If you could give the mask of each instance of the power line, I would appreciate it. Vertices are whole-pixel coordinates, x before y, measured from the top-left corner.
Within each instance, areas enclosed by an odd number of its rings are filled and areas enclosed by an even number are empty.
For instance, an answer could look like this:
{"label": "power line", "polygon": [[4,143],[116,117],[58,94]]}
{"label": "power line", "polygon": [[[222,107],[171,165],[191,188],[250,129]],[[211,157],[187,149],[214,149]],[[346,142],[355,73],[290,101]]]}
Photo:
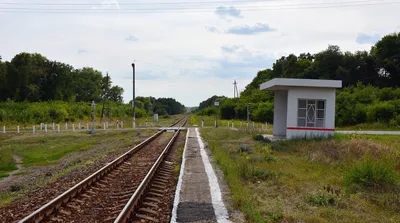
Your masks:
{"label": "power line", "polygon": [[[166,5],[187,4],[225,4],[246,3],[255,3],[266,2],[287,1],[285,0],[237,0],[235,1],[211,1],[189,2],[145,2],[123,3],[118,3],[116,4],[124,6],[143,5]],[[53,6],[90,6],[101,5],[103,4],[93,3],[49,3],[29,2],[25,3],[19,2],[0,2],[0,5],[32,5]]]}
{"label": "power line", "polygon": [[[343,4],[355,4],[372,2],[379,3],[383,3],[381,2],[385,0],[378,0],[380,2],[376,2],[377,0],[361,0],[356,1],[352,1],[332,2],[312,3],[294,4],[277,5],[267,6],[268,5],[260,6],[246,6],[242,9],[244,10],[258,8],[263,8],[267,7],[268,8],[273,7],[271,8],[282,7],[306,6],[331,5],[334,5],[332,6]],[[103,10],[105,11],[110,10],[133,11],[144,11],[157,10],[155,11],[162,10],[180,10],[195,9],[199,9],[200,5],[199,7],[193,8],[186,7],[182,8],[148,8],[122,9],[110,8],[96,9],[99,10]],[[1,8],[0,6],[0,9],[15,10],[51,10],[65,10],[69,11],[73,10],[80,11],[84,11],[91,10],[88,8],[40,8],[22,7],[24,8],[19,7],[15,8],[16,7],[8,8]],[[215,10],[215,7],[211,6],[206,6],[208,7],[201,7],[201,9],[210,9]],[[387,2],[385,3],[389,3],[391,2]]]}
{"label": "power line", "polygon": [[[215,12],[215,10],[201,10],[186,8],[181,10],[172,8],[170,9],[166,8],[162,9],[112,9],[114,10],[106,9],[85,9],[81,11],[75,11],[78,9],[37,9],[39,8],[20,9],[0,8],[0,12],[23,13],[30,13],[49,14],[53,13],[70,14],[89,14],[110,13],[133,14],[149,14],[178,13],[206,13]],[[359,7],[366,6],[388,5],[399,4],[400,1],[393,2],[384,2],[364,4],[354,4],[346,3],[349,5],[335,5],[321,6],[317,4],[306,7],[303,6],[299,7],[294,7],[299,5],[294,5],[266,6],[260,6],[256,8],[247,7],[239,10],[244,11],[270,11],[293,10],[316,9],[339,8]]]}

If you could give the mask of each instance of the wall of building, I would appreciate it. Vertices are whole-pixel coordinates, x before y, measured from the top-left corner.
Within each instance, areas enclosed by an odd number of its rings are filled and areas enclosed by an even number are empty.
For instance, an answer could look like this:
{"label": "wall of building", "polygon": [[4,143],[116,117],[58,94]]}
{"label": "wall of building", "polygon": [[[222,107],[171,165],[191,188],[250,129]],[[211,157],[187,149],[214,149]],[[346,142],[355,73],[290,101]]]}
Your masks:
{"label": "wall of building", "polygon": [[[335,126],[335,99],[336,89],[332,88],[308,88],[294,87],[288,89],[287,108],[287,125],[286,136],[287,138],[304,137],[317,137],[333,135]],[[311,128],[297,127],[298,99],[305,99],[326,100],[325,105],[326,109],[325,114],[325,128]]]}
{"label": "wall of building", "polygon": [[287,105],[288,91],[284,90],[286,91],[274,91],[274,115],[273,132],[274,136],[286,136],[287,120],[286,115],[287,117]]}

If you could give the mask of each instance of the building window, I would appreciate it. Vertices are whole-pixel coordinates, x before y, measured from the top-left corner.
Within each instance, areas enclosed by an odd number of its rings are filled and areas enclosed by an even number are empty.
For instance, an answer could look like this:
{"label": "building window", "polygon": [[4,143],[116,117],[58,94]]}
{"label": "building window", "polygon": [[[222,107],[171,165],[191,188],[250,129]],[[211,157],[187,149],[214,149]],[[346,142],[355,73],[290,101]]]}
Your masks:
{"label": "building window", "polygon": [[325,101],[323,100],[313,100],[299,99],[298,102],[298,113],[297,126],[300,127],[313,127],[324,128],[325,126]]}

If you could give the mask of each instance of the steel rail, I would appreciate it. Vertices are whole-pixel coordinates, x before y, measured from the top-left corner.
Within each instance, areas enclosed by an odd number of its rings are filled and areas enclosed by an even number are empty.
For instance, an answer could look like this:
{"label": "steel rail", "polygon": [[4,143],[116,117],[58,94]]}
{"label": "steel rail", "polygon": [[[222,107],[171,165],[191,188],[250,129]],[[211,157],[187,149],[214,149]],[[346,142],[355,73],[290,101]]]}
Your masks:
{"label": "steel rail", "polygon": [[[77,195],[79,194],[94,183],[99,180],[118,166],[125,161],[130,158],[137,152],[160,135],[166,130],[162,129],[136,146],[114,160],[77,184],[63,193],[41,207],[26,217],[19,221],[19,223],[38,223],[46,217],[52,214],[55,210],[59,209],[62,205],[68,202]],[[173,123],[170,127],[175,125],[181,121],[185,119],[185,115],[184,117],[180,119]]]}
{"label": "steel rail", "polygon": [[178,135],[182,128],[186,123],[188,119],[187,117],[182,126],[179,127],[173,137],[169,142],[157,160],[147,174],[127,203],[114,222],[115,223],[124,223],[128,222],[134,212],[135,209],[142,197],[145,193],[151,181],[158,169],[168,152],[170,148],[175,141]]}

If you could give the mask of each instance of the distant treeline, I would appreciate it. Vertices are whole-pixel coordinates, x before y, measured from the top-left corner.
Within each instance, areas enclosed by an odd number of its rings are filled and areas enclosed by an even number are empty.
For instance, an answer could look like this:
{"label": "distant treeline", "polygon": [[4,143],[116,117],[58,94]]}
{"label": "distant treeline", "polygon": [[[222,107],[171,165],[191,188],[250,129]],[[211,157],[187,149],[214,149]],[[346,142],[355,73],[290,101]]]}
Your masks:
{"label": "distant treeline", "polygon": [[[214,96],[200,103],[197,113],[205,115],[212,115],[218,112],[224,119],[246,119],[246,107],[249,102],[251,106],[251,120],[273,122],[273,92],[259,91],[260,84],[274,78],[298,78],[342,80],[344,88],[338,90],[336,104],[337,108],[336,117],[337,125],[346,126],[364,123],[381,123],[392,126],[400,126],[400,71],[400,33],[395,33],[384,37],[373,46],[370,51],[342,52],[338,46],[330,46],[325,50],[316,54],[304,53],[297,56],[292,54],[277,60],[270,69],[259,71],[257,75],[241,94],[239,98],[234,99],[230,98]],[[215,100],[220,101],[220,105],[217,109],[213,105]]]}
{"label": "distant treeline", "polygon": [[[0,122],[38,123],[41,122],[57,122],[81,120],[89,119],[92,111],[90,104],[92,100],[97,103],[96,116],[100,117],[102,112],[104,116],[119,117],[132,116],[132,111],[131,102],[124,105],[122,95],[124,90],[118,86],[112,86],[111,78],[104,75],[101,72],[89,67],[78,69],[73,68],[72,66],[64,63],[49,60],[40,54],[20,53],[13,58],[10,62],[7,61],[3,62],[0,56]],[[160,115],[173,115],[185,112],[185,106],[171,98],[137,97],[135,101],[136,107],[136,117],[142,117],[156,113]],[[105,108],[103,113],[102,103],[105,98]]]}
{"label": "distant treeline", "polygon": [[[0,102],[0,122],[23,123],[59,122],[72,122],[82,120],[89,120],[91,115],[92,109],[91,104],[87,102],[75,102],[53,101],[46,102]],[[161,116],[168,115],[173,115],[180,114],[185,112],[185,107],[174,99],[170,98],[161,98],[157,99],[152,97],[139,97],[135,100],[136,106],[135,110],[137,118],[144,117],[157,113]],[[116,102],[105,103],[103,117],[119,118],[126,117],[132,117],[132,110],[131,103],[127,104]],[[102,103],[96,103],[96,117],[101,117],[102,111]]]}
{"label": "distant treeline", "polygon": [[110,100],[116,102],[123,102],[122,94],[124,90],[118,86],[112,86],[111,78],[108,78],[99,71],[89,67],[79,69],[75,69],[72,65],[50,60],[40,54],[20,53],[15,56],[10,62],[4,62],[0,60],[0,101],[8,101],[23,102],[21,101],[35,102],[55,100],[72,102],[91,101],[100,102],[105,97]]}

